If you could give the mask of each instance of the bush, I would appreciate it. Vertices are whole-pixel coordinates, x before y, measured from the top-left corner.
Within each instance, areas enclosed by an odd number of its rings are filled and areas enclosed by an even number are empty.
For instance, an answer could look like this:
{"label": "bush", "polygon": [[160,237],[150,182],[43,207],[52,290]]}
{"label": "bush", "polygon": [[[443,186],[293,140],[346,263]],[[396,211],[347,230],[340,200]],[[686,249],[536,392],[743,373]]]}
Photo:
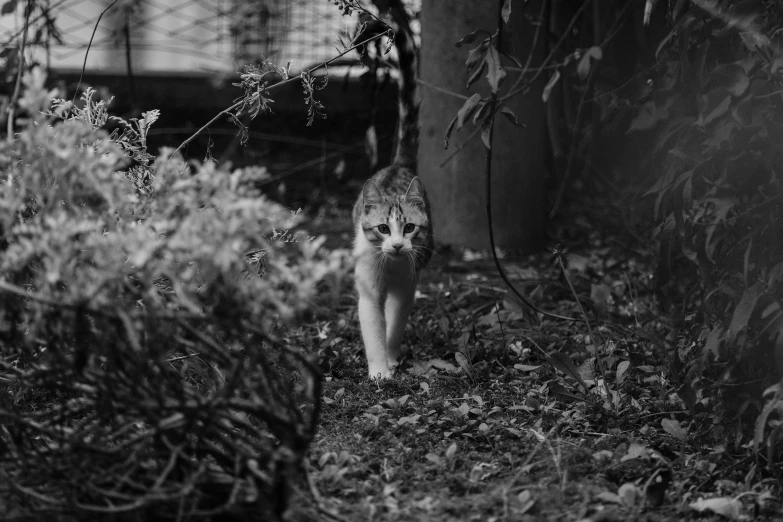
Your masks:
{"label": "bush", "polygon": [[772,360],[783,361],[783,312],[779,306],[783,299],[783,237],[781,233],[781,162],[783,158],[783,104],[780,97],[781,75],[779,37],[779,26],[778,17],[760,9],[741,14],[733,2],[724,2],[718,11],[697,7],[682,13],[659,49],[660,65],[652,93],[631,124],[631,130],[655,133],[656,145],[654,158],[659,175],[647,194],[655,199],[655,212],[661,223],[657,233],[660,241],[659,275],[662,283],[669,278],[673,259],[686,259],[700,277],[702,323],[699,346],[695,346],[683,375],[683,396],[691,408],[701,401],[717,420],[743,412],[758,412],[759,383],[770,383],[782,375]]}
{"label": "bush", "polygon": [[0,463],[0,498],[14,498],[13,509],[25,514],[45,510],[73,514],[151,511],[160,518],[196,516],[250,505],[263,519],[281,511],[281,495],[313,437],[319,405],[319,374],[309,360],[276,339],[274,334],[305,310],[320,285],[335,270],[344,270],[344,258],[322,253],[318,243],[287,232],[300,218],[267,198],[254,187],[266,172],[256,167],[229,172],[212,164],[188,164],[168,150],[154,158],[146,153],[144,136],[157,113],[145,113],[145,120],[124,122],[126,133],[109,136],[99,128],[106,120],[105,104],[86,94],[80,109],[58,102],[48,111],[53,92],[44,91],[42,73],[35,71],[25,76],[26,91],[20,104],[30,117],[13,141],[0,143],[0,283]]}

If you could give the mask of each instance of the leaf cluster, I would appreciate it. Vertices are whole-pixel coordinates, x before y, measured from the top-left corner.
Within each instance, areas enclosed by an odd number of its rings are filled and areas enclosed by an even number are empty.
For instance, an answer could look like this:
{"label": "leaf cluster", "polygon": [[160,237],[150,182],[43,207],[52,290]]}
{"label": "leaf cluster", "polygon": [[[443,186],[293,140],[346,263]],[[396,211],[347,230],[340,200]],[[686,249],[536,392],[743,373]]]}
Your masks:
{"label": "leaf cluster", "polygon": [[741,412],[753,405],[752,393],[737,393],[737,387],[755,380],[775,379],[779,376],[770,360],[783,354],[783,312],[780,305],[783,294],[783,257],[780,214],[783,102],[780,96],[783,50],[776,36],[781,28],[773,5],[766,12],[760,3],[746,12],[730,1],[715,11],[700,7],[676,14],[675,24],[658,49],[660,66],[654,87],[630,125],[630,132],[649,132],[655,135],[654,159],[659,173],[646,195],[654,199],[660,245],[658,277],[663,284],[671,277],[674,260],[685,259],[699,274],[702,289],[701,308],[705,325],[700,334],[701,341],[681,374],[693,407],[696,400],[726,399],[720,403],[728,409]]}
{"label": "leaf cluster", "polygon": [[[79,107],[70,107],[43,88],[44,76],[35,70],[24,77],[25,90],[20,102],[30,117],[13,141],[0,143],[0,291],[4,305],[0,313],[0,476],[0,496],[40,509],[84,514],[138,512],[155,507],[164,518],[223,512],[244,503],[262,509],[278,505],[278,483],[295,470],[314,433],[319,401],[318,369],[296,351],[276,341],[275,334],[285,322],[306,311],[323,282],[345,259],[322,253],[320,243],[291,232],[301,218],[265,197],[256,187],[267,175],[264,169],[222,170],[212,163],[190,165],[167,149],[155,158],[146,151],[146,132],[159,114],[152,110],[110,135],[99,128],[107,121],[107,105],[86,92]],[[122,169],[130,157],[149,173],[142,192]],[[259,276],[262,261],[268,272]]]}

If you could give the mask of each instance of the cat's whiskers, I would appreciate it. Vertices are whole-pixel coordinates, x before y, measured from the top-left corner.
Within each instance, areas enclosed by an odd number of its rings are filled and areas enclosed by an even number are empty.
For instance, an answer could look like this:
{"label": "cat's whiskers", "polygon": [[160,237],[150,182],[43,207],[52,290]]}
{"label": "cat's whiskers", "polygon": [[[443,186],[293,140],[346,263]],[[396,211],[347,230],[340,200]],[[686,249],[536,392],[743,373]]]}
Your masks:
{"label": "cat's whiskers", "polygon": [[373,269],[378,273],[382,273],[385,266],[385,263],[387,258],[386,254],[380,246],[375,248],[379,249],[372,254],[373,264]]}
{"label": "cat's whiskers", "polygon": [[410,249],[411,255],[415,258],[416,264],[416,269],[418,270],[420,263],[423,267],[424,262],[426,261],[424,253],[419,250],[417,246],[413,246],[411,250]]}
{"label": "cat's whiskers", "polygon": [[415,255],[412,250],[405,250],[404,253],[410,269],[409,272],[409,279],[413,280],[418,270],[417,264],[416,260]]}
{"label": "cat's whiskers", "polygon": [[428,251],[432,253],[433,254],[435,254],[435,250],[431,248],[426,247],[422,245],[412,245],[412,249],[416,249],[417,250],[419,249]]}

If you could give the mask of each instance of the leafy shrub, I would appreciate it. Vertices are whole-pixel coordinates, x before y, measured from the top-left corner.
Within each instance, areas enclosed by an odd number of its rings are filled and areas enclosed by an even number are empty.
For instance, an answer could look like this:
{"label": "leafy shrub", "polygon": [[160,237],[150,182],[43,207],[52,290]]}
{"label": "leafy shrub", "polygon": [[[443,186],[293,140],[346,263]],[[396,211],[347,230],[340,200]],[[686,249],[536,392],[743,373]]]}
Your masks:
{"label": "leafy shrub", "polygon": [[[189,165],[168,150],[154,158],[147,153],[143,135],[156,114],[125,124],[126,133],[109,136],[99,128],[106,120],[106,106],[85,94],[82,106],[74,109],[57,100],[51,111],[42,73],[35,71],[25,76],[26,91],[20,103],[30,118],[14,140],[0,145],[0,376],[0,495],[24,511],[51,510],[60,513],[114,513],[155,509],[156,516],[172,517],[221,512],[246,504],[271,517],[279,510],[281,494],[313,436],[319,404],[319,375],[309,360],[274,338],[286,322],[304,312],[330,274],[344,270],[344,257],[321,252],[320,244],[287,232],[300,218],[258,192],[253,184],[266,175],[264,169],[221,170],[212,163]],[[137,163],[123,172],[131,157]]]}
{"label": "leafy shrub", "polygon": [[662,282],[669,278],[673,259],[684,258],[697,270],[701,281],[703,318],[702,341],[684,373],[686,403],[718,401],[717,417],[744,411],[757,400],[759,390],[742,386],[753,382],[767,382],[779,376],[772,359],[783,361],[783,312],[780,305],[783,294],[783,240],[781,216],[781,167],[783,158],[783,101],[780,96],[782,52],[778,35],[780,27],[779,17],[751,3],[723,2],[712,10],[706,3],[681,14],[659,48],[660,65],[654,88],[629,128],[633,131],[653,131],[656,141],[653,160],[658,166],[659,176],[646,195],[654,197],[660,243],[659,275]]}

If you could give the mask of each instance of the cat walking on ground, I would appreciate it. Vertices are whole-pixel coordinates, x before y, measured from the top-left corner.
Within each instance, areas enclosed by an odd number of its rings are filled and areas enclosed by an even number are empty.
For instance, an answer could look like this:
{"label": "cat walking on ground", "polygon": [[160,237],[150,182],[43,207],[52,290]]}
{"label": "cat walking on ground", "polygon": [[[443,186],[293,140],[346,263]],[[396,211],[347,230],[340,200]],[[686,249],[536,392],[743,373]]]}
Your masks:
{"label": "cat walking on ground", "polygon": [[428,264],[434,247],[428,199],[422,184],[416,173],[416,159],[418,150],[418,107],[416,99],[416,55],[414,42],[407,17],[400,2],[390,2],[392,16],[398,26],[395,37],[400,69],[399,94],[399,119],[396,151],[392,164],[378,171],[366,182],[353,210],[353,220],[355,228],[355,243],[353,254],[356,262],[355,281],[358,294],[358,313],[370,378],[389,378],[402,356],[401,346],[406,323],[413,305],[420,272]]}

